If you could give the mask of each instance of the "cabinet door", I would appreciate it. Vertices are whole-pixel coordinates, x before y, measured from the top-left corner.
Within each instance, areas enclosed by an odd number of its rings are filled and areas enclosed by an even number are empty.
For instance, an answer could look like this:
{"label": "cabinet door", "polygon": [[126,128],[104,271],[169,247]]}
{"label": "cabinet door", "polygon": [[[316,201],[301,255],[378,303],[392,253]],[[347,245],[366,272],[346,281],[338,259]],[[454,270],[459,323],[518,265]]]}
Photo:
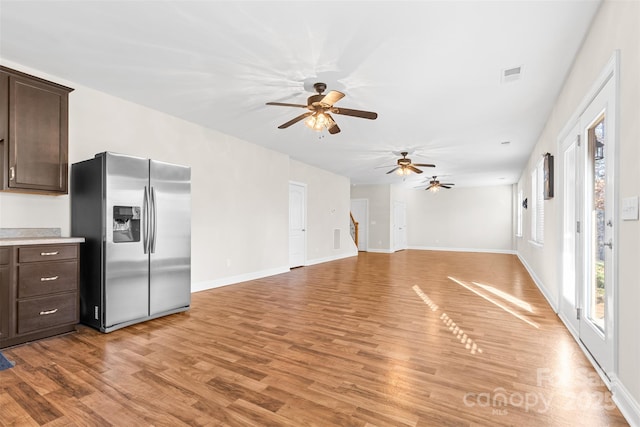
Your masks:
{"label": "cabinet door", "polygon": [[67,193],[67,161],[68,93],[64,90],[44,83],[19,76],[9,76],[9,189],[38,190],[57,193]]}
{"label": "cabinet door", "polygon": [[10,306],[9,297],[9,268],[10,252],[9,248],[0,248],[0,340],[8,337],[9,333],[9,310]]}

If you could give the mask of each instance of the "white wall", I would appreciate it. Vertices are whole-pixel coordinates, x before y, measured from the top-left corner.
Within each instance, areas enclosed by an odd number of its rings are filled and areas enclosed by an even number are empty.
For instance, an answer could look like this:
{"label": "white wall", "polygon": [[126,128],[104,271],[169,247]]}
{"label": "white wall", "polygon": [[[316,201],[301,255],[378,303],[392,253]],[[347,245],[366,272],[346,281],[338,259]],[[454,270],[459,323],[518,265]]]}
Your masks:
{"label": "white wall", "polygon": [[353,185],[351,188],[351,199],[369,199],[369,216],[368,251],[375,252],[391,252],[391,190],[389,185]]}
{"label": "white wall", "polygon": [[408,248],[419,249],[454,250],[505,252],[513,252],[512,195],[513,191],[511,185],[488,187],[458,188],[433,193],[422,190],[409,189],[396,185],[357,185],[351,187],[351,198],[368,199],[370,227],[369,234],[369,251],[391,252],[393,242],[393,206],[396,201],[405,202],[407,207]]}
{"label": "white wall", "polygon": [[[548,152],[557,154],[557,140],[562,130],[578,107],[615,51],[620,50],[620,85],[618,110],[619,192],[620,199],[640,194],[640,108],[640,1],[606,0],[602,5],[581,48],[553,110],[533,152],[519,184],[526,192],[530,188],[529,177],[541,153]],[[640,223],[636,221],[616,221],[619,226],[619,240],[617,244],[619,259],[617,291],[618,311],[617,325],[618,329],[617,370],[613,383],[614,394],[623,405],[627,402],[627,415],[635,410],[633,422],[640,425],[640,377],[637,373],[637,363],[640,358],[640,339],[637,326],[640,322],[640,288],[638,284],[640,276],[640,263],[637,258],[640,251]],[[560,201],[555,199],[545,201],[545,243],[543,247],[538,247],[528,242],[530,231],[529,221],[531,213],[526,211],[524,217],[524,238],[517,240],[517,252],[537,277],[545,293],[557,299],[560,289],[558,278],[560,251],[556,237],[559,232]]]}
{"label": "white wall", "polygon": [[[357,249],[350,235],[350,221],[349,217],[350,205],[350,179],[340,176],[294,160],[290,160],[290,177],[291,181],[307,184],[307,256],[306,265],[338,259],[350,256],[357,256]],[[334,233],[336,229],[340,230],[339,249],[334,249]]]}
{"label": "white wall", "polygon": [[[3,65],[75,88],[69,99],[69,159],[71,163],[93,157],[97,152],[112,151],[187,165],[192,167],[192,290],[198,290],[288,271],[288,185],[290,178],[290,162],[288,156],[147,108],[20,65],[2,60]],[[49,196],[0,193],[0,228],[42,227],[60,227],[64,237],[70,229],[70,196]],[[347,178],[331,176],[318,204],[335,208],[337,217],[345,213],[341,223],[330,221],[311,212],[307,225],[319,235],[333,235],[333,228],[344,228],[348,237],[349,188]],[[308,182],[314,191],[311,208],[315,210],[316,183],[329,177],[323,171],[296,163],[294,175]],[[327,242],[314,237],[311,241],[320,257],[331,255],[332,251],[325,252]],[[331,185],[337,185],[336,191],[332,191]]]}
{"label": "white wall", "polygon": [[435,193],[422,190],[413,190],[408,192],[407,218],[409,234],[409,248],[503,252],[512,252],[512,185],[503,186],[442,189]]}

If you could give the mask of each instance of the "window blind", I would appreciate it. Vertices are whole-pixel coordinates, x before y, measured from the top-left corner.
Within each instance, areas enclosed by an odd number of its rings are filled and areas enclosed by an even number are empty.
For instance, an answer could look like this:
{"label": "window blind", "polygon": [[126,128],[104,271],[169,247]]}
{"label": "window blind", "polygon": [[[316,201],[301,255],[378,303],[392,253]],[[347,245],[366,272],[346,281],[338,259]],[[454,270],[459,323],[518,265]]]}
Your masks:
{"label": "window blind", "polygon": [[532,200],[531,207],[532,211],[531,232],[531,240],[542,245],[544,241],[544,162],[542,158],[531,173],[531,195]]}
{"label": "window blind", "polygon": [[517,195],[516,218],[516,236],[518,237],[522,237],[523,228],[522,224],[523,208],[522,204],[523,202],[523,192],[520,188]]}

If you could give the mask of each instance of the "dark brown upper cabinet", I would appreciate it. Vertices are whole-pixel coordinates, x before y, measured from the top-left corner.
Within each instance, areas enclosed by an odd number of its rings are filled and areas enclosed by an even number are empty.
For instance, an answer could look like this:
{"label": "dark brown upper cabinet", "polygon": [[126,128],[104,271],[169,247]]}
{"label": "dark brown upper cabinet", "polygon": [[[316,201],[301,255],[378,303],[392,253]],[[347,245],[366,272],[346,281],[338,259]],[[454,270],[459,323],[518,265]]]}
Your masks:
{"label": "dark brown upper cabinet", "polygon": [[4,67],[0,65],[0,190],[5,191],[59,195],[68,193],[68,95],[73,89]]}

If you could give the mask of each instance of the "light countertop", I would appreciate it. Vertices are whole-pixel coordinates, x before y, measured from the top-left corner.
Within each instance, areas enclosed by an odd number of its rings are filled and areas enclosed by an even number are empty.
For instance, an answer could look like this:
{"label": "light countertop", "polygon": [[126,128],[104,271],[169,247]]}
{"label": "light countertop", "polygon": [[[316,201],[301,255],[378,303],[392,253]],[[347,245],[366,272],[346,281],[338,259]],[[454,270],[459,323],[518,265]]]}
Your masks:
{"label": "light countertop", "polygon": [[64,237],[50,236],[48,237],[20,237],[0,238],[0,246],[36,245],[53,244],[80,243],[84,242],[86,240],[82,237]]}
{"label": "light countertop", "polygon": [[58,244],[81,243],[86,240],[82,237],[61,237],[61,228],[0,228],[0,246],[42,245],[49,244]]}

